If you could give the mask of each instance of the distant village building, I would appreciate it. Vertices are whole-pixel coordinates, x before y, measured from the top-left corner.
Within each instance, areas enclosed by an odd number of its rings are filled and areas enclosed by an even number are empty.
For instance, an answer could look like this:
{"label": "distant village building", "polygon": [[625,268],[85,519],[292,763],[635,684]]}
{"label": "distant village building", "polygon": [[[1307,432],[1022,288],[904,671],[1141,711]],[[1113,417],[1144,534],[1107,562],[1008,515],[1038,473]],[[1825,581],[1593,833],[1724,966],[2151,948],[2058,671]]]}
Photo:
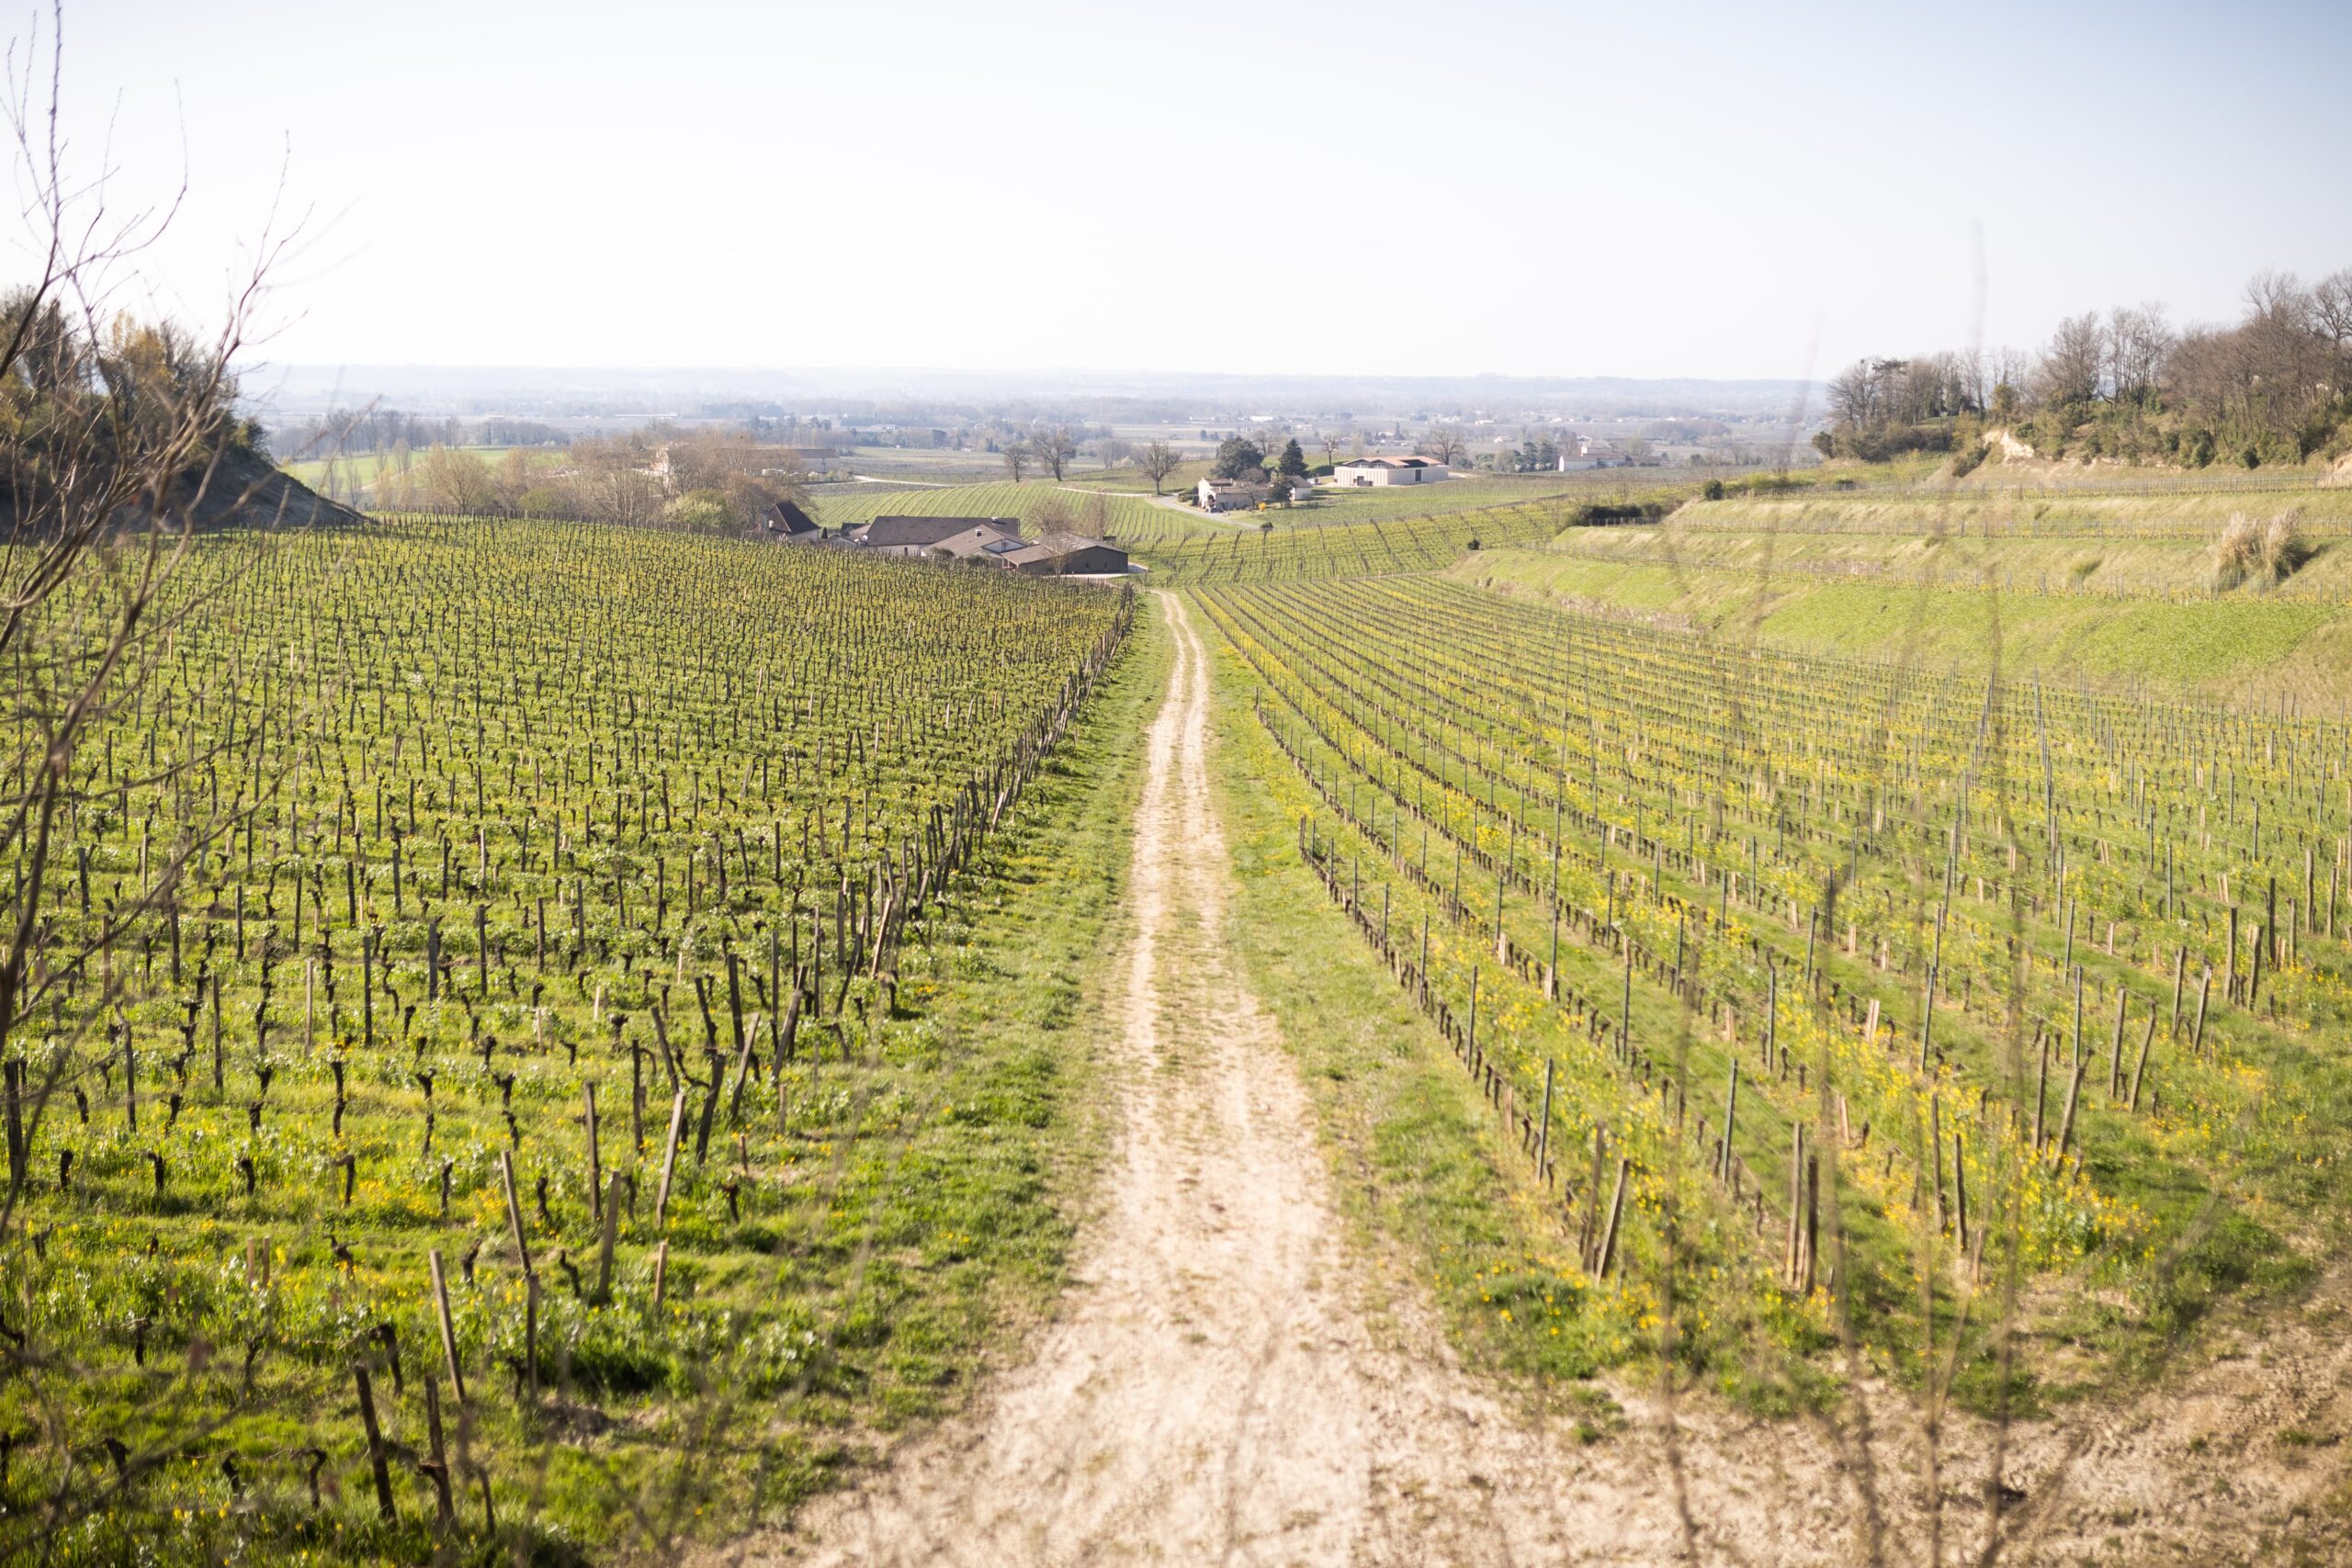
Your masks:
{"label": "distant village building", "polygon": [[1331,482],[1338,486],[1373,486],[1443,481],[1451,477],[1450,468],[1443,463],[1419,456],[1404,457],[1381,456],[1351,458],[1336,465]]}
{"label": "distant village building", "polygon": [[1597,468],[1628,468],[1638,466],[1660,466],[1662,460],[1653,453],[1637,456],[1603,440],[1585,440],[1572,451],[1564,450],[1558,464],[1559,471],[1567,472]]}

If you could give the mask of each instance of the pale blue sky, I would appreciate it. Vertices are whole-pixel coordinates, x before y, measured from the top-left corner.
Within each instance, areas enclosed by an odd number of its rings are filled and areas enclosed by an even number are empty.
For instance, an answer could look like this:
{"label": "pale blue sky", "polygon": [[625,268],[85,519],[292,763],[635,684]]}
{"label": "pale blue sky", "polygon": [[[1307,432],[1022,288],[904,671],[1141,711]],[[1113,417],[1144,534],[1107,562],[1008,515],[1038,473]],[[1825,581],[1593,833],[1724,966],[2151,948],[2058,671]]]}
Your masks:
{"label": "pale blue sky", "polygon": [[2158,299],[2184,319],[2226,316],[2250,271],[2352,266],[2352,6],[1804,6],[1500,4],[891,5],[316,4],[118,0],[68,8],[70,121],[94,153],[111,113],[126,185],[175,171],[184,118],[194,198],[158,266],[175,308],[214,312],[240,239],[259,228],[283,156],[290,201],[313,208],[314,240],[275,299],[279,361],[495,365],[1074,367],[1175,370],[1788,376],[1854,356],[1966,342],[1973,328],[1972,225],[1984,231],[1986,343],[2032,344],[2062,312]]}

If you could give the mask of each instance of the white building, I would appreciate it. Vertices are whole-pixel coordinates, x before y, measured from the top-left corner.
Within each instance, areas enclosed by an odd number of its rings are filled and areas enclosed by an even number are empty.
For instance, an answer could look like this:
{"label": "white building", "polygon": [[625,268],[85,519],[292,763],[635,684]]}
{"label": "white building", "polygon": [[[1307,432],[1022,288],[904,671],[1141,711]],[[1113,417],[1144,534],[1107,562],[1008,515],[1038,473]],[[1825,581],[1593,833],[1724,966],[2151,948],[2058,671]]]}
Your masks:
{"label": "white building", "polygon": [[1447,465],[1421,457],[1354,457],[1336,465],[1331,483],[1338,486],[1369,486],[1437,482],[1451,478]]}
{"label": "white building", "polygon": [[1204,510],[1213,513],[1252,509],[1268,500],[1268,486],[1261,484],[1250,484],[1241,480],[1204,478],[1199,481],[1196,493],[1199,505]]}

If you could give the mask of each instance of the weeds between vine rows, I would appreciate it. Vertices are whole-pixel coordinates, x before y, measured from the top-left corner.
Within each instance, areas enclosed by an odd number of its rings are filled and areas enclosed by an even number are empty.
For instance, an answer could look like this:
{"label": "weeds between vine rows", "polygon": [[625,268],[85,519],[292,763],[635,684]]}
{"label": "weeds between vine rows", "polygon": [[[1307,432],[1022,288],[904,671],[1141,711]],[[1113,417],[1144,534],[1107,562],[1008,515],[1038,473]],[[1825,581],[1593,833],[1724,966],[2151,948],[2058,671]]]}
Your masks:
{"label": "weeds between vine rows", "polygon": [[[349,1558],[529,1538],[550,1556],[693,1533],[705,1508],[741,1510],[804,1492],[828,1462],[827,1421],[885,1419],[946,1381],[989,1269],[1036,1221],[1029,1126],[1050,1094],[1035,1053],[972,1056],[926,1009],[988,921],[1003,838],[1093,691],[1133,617],[1125,592],[587,525],[399,520],[363,532],[206,542],[171,589],[197,604],[80,748],[52,845],[32,996],[7,1057],[6,1333],[20,1373],[0,1389],[0,1556],[42,1541],[67,1559],[300,1548]],[[46,613],[92,614],[98,587]]]}

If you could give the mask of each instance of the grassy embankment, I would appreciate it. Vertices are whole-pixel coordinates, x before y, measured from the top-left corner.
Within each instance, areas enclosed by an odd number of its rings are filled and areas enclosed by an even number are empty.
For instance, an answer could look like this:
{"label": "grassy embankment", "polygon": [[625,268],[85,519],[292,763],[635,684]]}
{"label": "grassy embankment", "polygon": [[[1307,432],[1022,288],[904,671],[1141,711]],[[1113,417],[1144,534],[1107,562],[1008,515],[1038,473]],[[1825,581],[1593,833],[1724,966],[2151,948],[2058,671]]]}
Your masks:
{"label": "grassy embankment", "polygon": [[[2313,491],[2290,498],[2270,493],[2092,497],[2029,502],[1931,497],[1691,502],[1658,527],[1574,530],[1540,547],[1488,550],[1455,563],[1453,576],[1496,592],[1807,652],[1900,658],[1930,668],[1974,672],[1999,662],[2012,673],[2270,702],[2283,694],[2332,708],[2352,694],[2352,491]],[[2311,558],[2283,582],[2219,586],[2211,546],[2234,511],[2266,518],[2291,504],[2300,512]]]}

